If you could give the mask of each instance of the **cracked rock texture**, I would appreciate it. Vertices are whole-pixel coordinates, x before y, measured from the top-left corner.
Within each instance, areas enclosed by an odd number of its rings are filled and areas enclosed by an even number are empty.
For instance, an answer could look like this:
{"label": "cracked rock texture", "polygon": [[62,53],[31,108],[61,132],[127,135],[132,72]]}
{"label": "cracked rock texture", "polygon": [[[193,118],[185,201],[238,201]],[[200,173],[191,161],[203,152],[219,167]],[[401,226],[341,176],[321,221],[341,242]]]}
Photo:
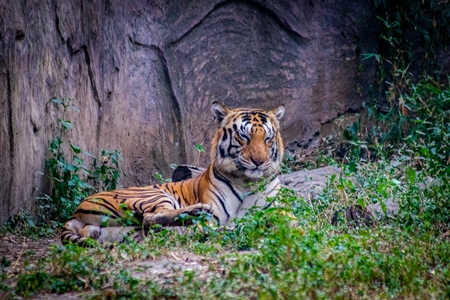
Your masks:
{"label": "cracked rock texture", "polygon": [[[69,140],[91,153],[97,154],[99,149],[119,149],[123,151],[127,176],[122,182],[124,186],[149,184],[156,170],[168,178],[171,164],[193,163],[197,155],[194,144],[203,142],[207,153],[214,128],[209,105],[217,99],[232,107],[240,106],[270,108],[285,103],[287,113],[282,123],[282,134],[289,149],[307,145],[319,131],[322,124],[349,110],[359,109],[374,75],[374,61],[361,61],[358,54],[376,51],[376,28],[372,25],[375,17],[368,1],[323,0],[319,1],[228,1],[206,0],[142,1],[119,1],[20,0],[0,2],[0,224],[21,209],[32,210],[36,205],[36,197],[50,191],[45,166],[49,143],[57,134],[56,120],[59,111],[50,100],[54,97],[72,97],[81,113],[71,112],[68,117],[75,127],[68,134]],[[198,164],[205,166],[210,158],[203,153]]]}

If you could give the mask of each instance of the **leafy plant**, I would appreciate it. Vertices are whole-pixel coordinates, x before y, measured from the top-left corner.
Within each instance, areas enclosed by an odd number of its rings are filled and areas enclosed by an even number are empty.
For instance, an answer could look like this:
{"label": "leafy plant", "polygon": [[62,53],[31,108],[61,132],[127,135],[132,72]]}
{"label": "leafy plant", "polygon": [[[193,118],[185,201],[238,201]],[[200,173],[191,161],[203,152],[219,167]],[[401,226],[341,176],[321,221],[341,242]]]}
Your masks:
{"label": "leafy plant", "polygon": [[160,183],[164,183],[171,182],[171,178],[164,178],[164,176],[158,172],[156,172],[155,171],[154,176]]}
{"label": "leafy plant", "polygon": [[[49,150],[51,155],[46,161],[46,165],[49,171],[52,184],[52,190],[51,194],[40,197],[41,203],[41,208],[48,214],[44,217],[58,221],[64,221],[70,218],[76,208],[85,197],[100,190],[109,190],[118,188],[119,179],[125,175],[121,166],[121,152],[117,150],[102,150],[99,158],[94,157],[93,155],[86,151],[81,150],[78,146],[71,142],[66,140],[65,133],[73,128],[72,122],[66,119],[68,108],[78,112],[80,111],[72,105],[72,99],[68,98],[54,99],[52,101],[58,107],[62,107],[62,117],[57,119],[59,127],[59,133],[51,142]],[[70,152],[71,158],[66,157],[65,152]],[[69,148],[64,149],[65,142],[69,144]],[[86,158],[92,162],[89,164],[84,162]]]}
{"label": "leafy plant", "polygon": [[[450,7],[443,3],[429,0],[423,1],[396,1],[374,0],[375,11],[377,15],[380,32],[378,53],[363,54],[363,59],[375,59],[377,63],[377,80],[375,84],[380,94],[371,113],[381,122],[376,138],[362,135],[357,126],[352,126],[345,131],[344,135],[351,145],[349,170],[364,178],[364,183],[368,189],[364,190],[372,202],[382,202],[388,199],[393,199],[402,206],[398,218],[402,226],[425,228],[431,227],[446,231],[450,226],[450,184],[449,180],[450,146],[449,140],[450,132],[450,89],[449,78],[444,78],[437,60],[439,52],[450,45]],[[361,162],[361,151],[365,148],[374,160],[372,164]],[[383,173],[384,177],[371,172],[375,171]]]}
{"label": "leafy plant", "polygon": [[198,162],[200,158],[201,154],[205,152],[203,145],[203,141],[202,143],[196,143],[194,146],[194,147],[197,152],[197,156],[194,160],[192,164],[192,165],[196,165]]}

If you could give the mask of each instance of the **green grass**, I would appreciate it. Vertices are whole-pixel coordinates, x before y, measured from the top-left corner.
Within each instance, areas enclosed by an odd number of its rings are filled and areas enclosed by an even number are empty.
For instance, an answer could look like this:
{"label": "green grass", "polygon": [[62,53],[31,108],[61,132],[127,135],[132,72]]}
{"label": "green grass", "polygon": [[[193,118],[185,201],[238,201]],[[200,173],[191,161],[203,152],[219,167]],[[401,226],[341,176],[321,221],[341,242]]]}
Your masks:
{"label": "green grass", "polygon": [[[42,291],[54,293],[89,290],[92,296],[104,297],[113,295],[117,299],[177,298],[182,299],[368,299],[446,299],[450,297],[450,246],[447,228],[441,222],[433,223],[426,209],[427,194],[416,192],[422,190],[420,174],[413,180],[409,179],[404,171],[407,165],[398,164],[394,167],[381,160],[375,163],[366,163],[357,168],[355,173],[344,167],[342,177],[331,177],[328,187],[312,205],[300,198],[296,198],[290,190],[284,190],[278,199],[286,208],[274,208],[263,211],[254,211],[238,222],[235,230],[218,231],[207,226],[192,227],[189,236],[180,236],[169,230],[155,231],[141,244],[130,243],[117,246],[112,251],[98,246],[86,249],[71,245],[64,247],[53,247],[46,258],[27,266],[13,281],[9,280],[8,285],[0,284],[10,299],[19,296],[27,297]],[[365,197],[364,201],[378,201],[397,195],[402,200],[419,193],[418,205],[423,209],[412,222],[410,217],[415,211],[416,206],[410,207],[405,201],[400,213],[409,217],[391,220],[381,218],[373,228],[354,228],[345,223],[337,227],[331,226],[329,221],[334,210]],[[139,277],[132,271],[144,261],[167,259],[169,253],[181,250],[203,257],[207,270],[173,270],[168,278],[149,276]],[[291,226],[292,219],[281,210],[292,212],[298,220],[298,226]],[[350,180],[351,176],[357,177],[357,182]]]}

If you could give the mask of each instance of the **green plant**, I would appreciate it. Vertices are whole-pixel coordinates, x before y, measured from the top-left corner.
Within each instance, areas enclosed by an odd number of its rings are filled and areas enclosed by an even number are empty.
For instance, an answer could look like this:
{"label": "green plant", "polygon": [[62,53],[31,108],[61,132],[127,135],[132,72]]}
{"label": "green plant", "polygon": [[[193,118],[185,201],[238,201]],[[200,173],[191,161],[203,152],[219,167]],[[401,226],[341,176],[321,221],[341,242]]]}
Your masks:
{"label": "green plant", "polygon": [[378,116],[383,123],[383,142],[400,143],[409,133],[411,124],[408,120],[409,111],[408,100],[405,95],[409,94],[414,84],[426,78],[446,79],[441,77],[441,68],[438,64],[439,53],[446,50],[450,44],[450,7],[443,3],[430,0],[415,0],[407,2],[398,0],[391,1],[375,0],[373,2],[377,16],[379,32],[378,53],[362,53],[362,59],[375,59],[377,63],[377,78],[374,85],[379,93],[375,100],[381,112]]}
{"label": "green plant", "polygon": [[[49,171],[52,184],[52,190],[51,194],[40,197],[41,203],[41,209],[46,212],[46,218],[61,222],[66,220],[71,217],[76,208],[85,197],[100,190],[105,190],[116,189],[120,178],[125,175],[121,166],[121,152],[117,150],[102,150],[99,159],[89,153],[81,150],[78,146],[73,143],[68,141],[69,147],[64,147],[65,141],[66,131],[71,130],[73,126],[70,120],[66,119],[68,108],[78,112],[80,111],[72,105],[72,99],[68,98],[51,100],[58,108],[62,106],[62,117],[57,119],[59,127],[59,133],[51,142],[49,150],[51,155],[47,160],[46,165]],[[86,163],[83,156],[92,161],[90,165]],[[72,156],[68,158],[67,152]]]}
{"label": "green plant", "polygon": [[286,153],[285,152],[281,165],[281,173],[283,174],[292,173],[292,169],[291,167],[295,160],[294,157]]}
{"label": "green plant", "polygon": [[198,162],[200,158],[201,154],[205,152],[203,145],[203,141],[202,143],[196,143],[194,146],[194,147],[197,152],[197,156],[194,160],[192,164],[192,165],[196,165]]}
{"label": "green plant", "polygon": [[[429,0],[423,1],[396,1],[374,0],[375,11],[377,15],[380,32],[378,53],[363,54],[363,59],[375,59],[377,63],[377,79],[375,84],[381,96],[376,100],[379,110],[373,110],[374,115],[380,122],[378,137],[374,139],[362,136],[360,132],[353,127],[348,129],[346,136],[352,143],[350,158],[350,170],[354,173],[365,173],[366,183],[370,188],[376,179],[379,192],[368,192],[373,202],[394,198],[401,206],[398,219],[402,226],[426,228],[433,227],[442,230],[450,229],[450,204],[449,200],[450,190],[449,174],[450,150],[448,139],[450,135],[449,113],[450,109],[450,91],[449,78],[444,77],[438,64],[438,53],[450,45],[450,7],[446,4]],[[371,155],[382,163],[369,164],[365,172],[361,172],[359,158],[361,146],[366,147]],[[386,180],[374,174],[369,174],[372,167],[384,173]]]}
{"label": "green plant", "polygon": [[155,171],[154,176],[159,182],[160,183],[164,183],[171,182],[171,178],[164,178],[164,176],[158,172],[156,172]]}

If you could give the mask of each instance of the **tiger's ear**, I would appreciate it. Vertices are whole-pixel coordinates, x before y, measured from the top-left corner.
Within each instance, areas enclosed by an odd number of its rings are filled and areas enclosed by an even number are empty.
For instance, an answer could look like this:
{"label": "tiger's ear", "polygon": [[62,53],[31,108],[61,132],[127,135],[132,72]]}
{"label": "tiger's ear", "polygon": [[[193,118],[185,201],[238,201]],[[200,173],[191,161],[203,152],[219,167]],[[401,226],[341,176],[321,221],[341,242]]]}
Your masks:
{"label": "tiger's ear", "polygon": [[284,105],[282,105],[268,112],[273,113],[276,118],[276,119],[281,120],[281,119],[284,115],[285,111],[285,109]]}
{"label": "tiger's ear", "polygon": [[227,116],[230,111],[227,107],[220,103],[216,101],[215,100],[212,104],[211,110],[214,116],[215,121],[218,127],[219,125],[219,128],[222,124],[223,119]]}

